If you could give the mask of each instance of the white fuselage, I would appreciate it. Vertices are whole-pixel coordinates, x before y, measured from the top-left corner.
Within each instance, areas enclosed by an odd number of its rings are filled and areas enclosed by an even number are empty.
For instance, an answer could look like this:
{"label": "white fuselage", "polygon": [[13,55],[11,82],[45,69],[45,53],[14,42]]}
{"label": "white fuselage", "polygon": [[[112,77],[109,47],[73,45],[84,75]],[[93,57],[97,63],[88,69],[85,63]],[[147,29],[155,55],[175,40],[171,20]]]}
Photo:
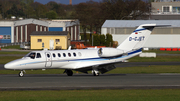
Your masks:
{"label": "white fuselage", "polygon": [[[138,50],[127,53],[129,54],[123,55],[117,54],[116,56],[106,57],[100,57],[98,53],[98,50],[100,49],[85,49],[81,50],[62,50],[44,51],[33,51],[31,52],[21,59],[15,60],[4,65],[6,69],[21,70],[46,69],[56,68],[61,69],[69,69],[73,70],[81,68],[96,66],[113,63],[119,62],[123,62],[125,60],[137,55],[141,53],[141,50]],[[33,58],[27,55],[34,53],[35,54],[34,58]]]}

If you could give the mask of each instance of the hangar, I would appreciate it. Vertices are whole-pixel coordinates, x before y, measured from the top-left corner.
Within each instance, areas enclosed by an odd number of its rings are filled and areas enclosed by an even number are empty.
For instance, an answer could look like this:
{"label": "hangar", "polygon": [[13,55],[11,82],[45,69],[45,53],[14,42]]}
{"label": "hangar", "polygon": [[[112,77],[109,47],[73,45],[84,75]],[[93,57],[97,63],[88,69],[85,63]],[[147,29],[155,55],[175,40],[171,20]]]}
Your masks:
{"label": "hangar", "polygon": [[73,40],[79,40],[80,32],[80,25],[79,20],[51,20],[53,21],[48,21],[49,23],[49,31],[68,31],[70,33],[71,37],[70,39]]}
{"label": "hangar", "polygon": [[35,31],[48,31],[48,22],[43,21],[34,19],[24,19],[26,20],[22,20],[14,21],[14,34],[13,32],[12,37],[14,37],[14,41],[11,42],[30,42],[30,34]]}
{"label": "hangar", "polygon": [[0,35],[3,35],[3,39],[0,39],[0,43],[10,43],[14,42],[14,35],[13,37],[14,29],[14,25],[13,21],[1,21],[0,24]]}
{"label": "hangar", "polygon": [[102,25],[101,32],[103,34],[108,34],[106,33],[112,34],[113,38],[114,41],[118,41],[119,44],[123,42],[139,25],[144,24],[152,24],[154,23],[158,25],[172,25],[169,27],[157,27],[153,30],[151,35],[146,43],[145,43],[144,47],[149,48],[180,48],[180,20],[106,20],[104,24]]}
{"label": "hangar", "polygon": [[3,35],[3,39],[1,39],[0,43],[7,43],[24,42],[29,42],[30,40],[30,34],[35,31],[48,31],[48,23],[44,21],[33,19],[25,19],[25,20],[9,21],[0,21],[0,35]]}
{"label": "hangar", "polygon": [[25,42],[30,42],[30,34],[35,31],[68,31],[70,34],[71,35],[70,40],[79,40],[80,30],[80,25],[78,20],[55,20],[49,21],[51,20],[46,20],[28,19],[22,19],[24,20],[19,20],[13,21],[15,20],[7,21],[0,21],[0,35],[3,35],[3,39],[0,39],[0,43],[8,43]]}

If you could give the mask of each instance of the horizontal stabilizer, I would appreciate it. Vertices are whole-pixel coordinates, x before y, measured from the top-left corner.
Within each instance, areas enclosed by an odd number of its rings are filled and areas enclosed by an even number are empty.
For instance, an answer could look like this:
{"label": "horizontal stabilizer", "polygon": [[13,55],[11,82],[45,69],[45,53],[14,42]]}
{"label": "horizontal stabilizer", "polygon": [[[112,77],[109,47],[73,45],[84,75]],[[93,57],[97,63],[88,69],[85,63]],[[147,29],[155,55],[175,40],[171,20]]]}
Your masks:
{"label": "horizontal stabilizer", "polygon": [[145,25],[141,27],[145,28],[158,27],[168,27],[172,25],[160,25],[150,26],[146,25],[148,26]]}

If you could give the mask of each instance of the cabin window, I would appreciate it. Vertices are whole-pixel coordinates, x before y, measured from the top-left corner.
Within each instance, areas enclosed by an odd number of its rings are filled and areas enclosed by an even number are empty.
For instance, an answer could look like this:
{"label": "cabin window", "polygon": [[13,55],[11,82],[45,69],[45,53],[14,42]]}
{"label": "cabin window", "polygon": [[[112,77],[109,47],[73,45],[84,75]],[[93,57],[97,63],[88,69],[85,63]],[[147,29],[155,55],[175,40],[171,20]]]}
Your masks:
{"label": "cabin window", "polygon": [[63,56],[66,57],[66,55],[67,54],[63,53]]}
{"label": "cabin window", "polygon": [[41,58],[41,54],[39,53],[38,52],[36,58]]}
{"label": "cabin window", "polygon": [[73,53],[74,57],[76,57],[76,53]]}
{"label": "cabin window", "polygon": [[53,52],[53,57],[57,57],[56,56]]}
{"label": "cabin window", "polygon": [[82,55],[79,51],[78,54],[80,57]]}
{"label": "cabin window", "polygon": [[58,57],[61,57],[61,55],[62,54],[58,53]]}
{"label": "cabin window", "polygon": [[68,53],[68,56],[71,57],[71,53]]}
{"label": "cabin window", "polygon": [[47,54],[47,57],[50,58],[50,56],[51,55]]}
{"label": "cabin window", "polygon": [[37,42],[42,42],[42,39],[37,39]]}

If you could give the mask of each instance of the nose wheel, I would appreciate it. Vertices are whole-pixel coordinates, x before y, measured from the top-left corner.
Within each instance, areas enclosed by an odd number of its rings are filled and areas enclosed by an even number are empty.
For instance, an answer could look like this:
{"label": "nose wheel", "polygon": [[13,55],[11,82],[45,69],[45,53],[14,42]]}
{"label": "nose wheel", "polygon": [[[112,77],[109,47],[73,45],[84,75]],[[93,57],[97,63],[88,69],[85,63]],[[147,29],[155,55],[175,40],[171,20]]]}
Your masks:
{"label": "nose wheel", "polygon": [[19,71],[19,77],[23,77],[24,75],[24,73],[22,73],[26,71],[21,71],[20,73]]}

